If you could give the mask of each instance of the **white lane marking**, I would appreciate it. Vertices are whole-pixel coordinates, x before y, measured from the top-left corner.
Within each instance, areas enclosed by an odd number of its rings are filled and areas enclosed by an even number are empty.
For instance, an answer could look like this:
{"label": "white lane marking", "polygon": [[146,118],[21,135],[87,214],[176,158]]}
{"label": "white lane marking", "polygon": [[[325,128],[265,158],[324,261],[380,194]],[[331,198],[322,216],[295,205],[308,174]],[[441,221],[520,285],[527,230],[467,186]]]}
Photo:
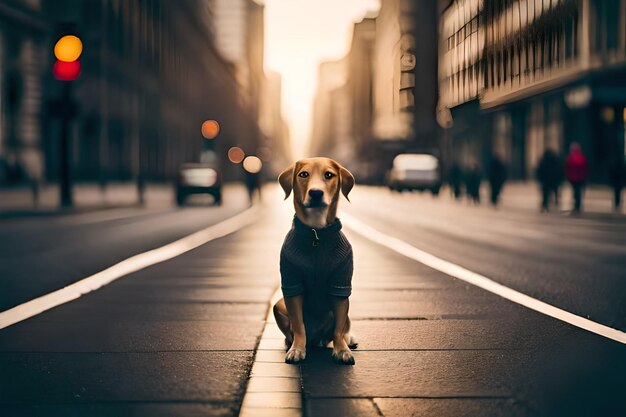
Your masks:
{"label": "white lane marking", "polygon": [[85,213],[68,216],[63,216],[57,219],[56,222],[61,224],[80,225],[102,222],[106,221],[117,220],[131,217],[147,215],[156,212],[156,209],[124,208],[119,208],[115,209],[105,209],[89,213]]}
{"label": "white lane marking", "polygon": [[0,330],[41,313],[52,308],[76,299],[100,288],[124,276],[153,265],[173,258],[198,247],[208,242],[232,233],[253,222],[256,218],[257,207],[253,207],[235,216],[156,249],[135,255],[101,271],[63,288],[24,303],[0,313]]}
{"label": "white lane marking", "polygon": [[621,343],[626,344],[626,333],[579,316],[531,297],[527,295],[507,287],[479,274],[466,269],[460,266],[444,260],[419,249],[402,240],[385,234],[342,212],[341,221],[354,232],[374,242],[438,271],[476,286],[520,305],[588,331]]}

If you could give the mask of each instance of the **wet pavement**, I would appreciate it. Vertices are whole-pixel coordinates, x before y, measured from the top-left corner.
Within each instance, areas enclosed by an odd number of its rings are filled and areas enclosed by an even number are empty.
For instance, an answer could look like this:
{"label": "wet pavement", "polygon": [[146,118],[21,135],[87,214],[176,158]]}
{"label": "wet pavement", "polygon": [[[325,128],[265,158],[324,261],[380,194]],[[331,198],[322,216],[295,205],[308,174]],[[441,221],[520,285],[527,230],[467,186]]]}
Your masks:
{"label": "wet pavement", "polygon": [[[278,251],[291,220],[291,207],[275,189],[264,193],[265,202],[255,223],[228,236],[210,242],[173,259],[128,275],[97,291],[0,331],[0,414],[14,416],[108,416],[233,415],[310,416],[626,416],[626,402],[622,394],[626,389],[626,350],[625,346],[527,309],[413,261],[344,227],[344,231],[354,247],[355,269],[350,314],[359,343],[355,366],[338,366],[332,362],[329,349],[311,349],[302,366],[284,365],[282,337],[268,317],[270,302],[279,284]],[[401,218],[390,216],[386,227],[372,206],[366,211],[357,192],[348,213],[401,238],[420,235],[414,223],[397,226]],[[537,218],[517,218],[532,231]],[[479,220],[485,212],[479,209],[468,214]],[[421,207],[429,210],[438,203],[422,201]],[[394,208],[412,201],[405,196]],[[429,246],[431,237],[424,235],[424,243]],[[432,211],[434,221],[443,215]],[[451,240],[442,233],[443,243]]]}

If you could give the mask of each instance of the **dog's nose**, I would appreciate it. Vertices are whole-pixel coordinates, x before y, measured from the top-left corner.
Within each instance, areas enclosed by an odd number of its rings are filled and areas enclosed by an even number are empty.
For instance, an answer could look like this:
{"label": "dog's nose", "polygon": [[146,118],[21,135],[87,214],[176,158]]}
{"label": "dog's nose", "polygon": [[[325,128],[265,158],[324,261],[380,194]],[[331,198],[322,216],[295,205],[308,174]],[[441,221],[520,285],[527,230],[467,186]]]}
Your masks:
{"label": "dog's nose", "polygon": [[309,191],[309,196],[313,199],[321,199],[323,196],[323,191],[321,190],[316,189],[312,189],[310,190]]}

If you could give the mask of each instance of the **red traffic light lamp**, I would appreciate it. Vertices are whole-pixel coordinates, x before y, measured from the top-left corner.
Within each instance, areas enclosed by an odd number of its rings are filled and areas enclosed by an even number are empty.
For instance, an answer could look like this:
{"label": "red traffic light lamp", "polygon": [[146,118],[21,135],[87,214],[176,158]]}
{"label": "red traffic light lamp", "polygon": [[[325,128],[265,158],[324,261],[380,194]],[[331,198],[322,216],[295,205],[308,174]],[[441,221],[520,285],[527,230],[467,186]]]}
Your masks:
{"label": "red traffic light lamp", "polygon": [[74,81],[80,76],[81,70],[80,62],[78,59],[82,53],[83,48],[82,41],[76,35],[64,35],[56,43],[54,49],[54,53],[57,60],[56,61],[53,66],[53,74],[56,79],[63,81]]}
{"label": "red traffic light lamp", "polygon": [[63,81],[74,81],[79,77],[81,70],[80,61],[66,62],[57,60],[53,66],[53,74],[56,79]]}

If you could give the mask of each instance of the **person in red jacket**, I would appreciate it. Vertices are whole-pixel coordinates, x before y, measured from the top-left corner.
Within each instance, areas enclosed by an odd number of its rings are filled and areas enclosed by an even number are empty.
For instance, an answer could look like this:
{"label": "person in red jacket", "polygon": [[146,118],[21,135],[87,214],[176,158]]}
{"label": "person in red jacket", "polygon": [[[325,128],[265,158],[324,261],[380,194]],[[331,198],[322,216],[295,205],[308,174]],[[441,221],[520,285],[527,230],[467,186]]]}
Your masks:
{"label": "person in red jacket", "polygon": [[573,142],[570,146],[570,152],[566,159],[565,168],[565,176],[572,186],[574,199],[574,204],[573,213],[579,213],[581,209],[582,191],[584,184],[587,179],[589,170],[587,161],[578,143]]}

